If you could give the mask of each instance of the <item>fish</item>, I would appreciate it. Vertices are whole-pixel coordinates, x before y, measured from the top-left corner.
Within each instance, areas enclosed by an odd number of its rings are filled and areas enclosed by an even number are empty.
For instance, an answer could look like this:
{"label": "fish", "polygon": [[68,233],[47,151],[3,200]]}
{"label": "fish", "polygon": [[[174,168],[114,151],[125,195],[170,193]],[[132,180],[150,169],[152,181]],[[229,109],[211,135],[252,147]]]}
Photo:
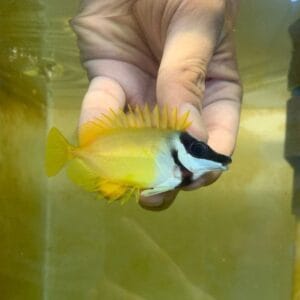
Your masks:
{"label": "fish", "polygon": [[84,124],[80,127],[78,137],[78,146],[71,145],[63,135],[56,127],[52,127],[47,138],[45,166],[47,176],[51,177],[57,175],[66,164],[68,178],[77,185],[90,192],[96,192],[109,201],[120,200],[122,204],[133,198],[138,200],[140,194],[147,197],[186,186],[209,171],[225,171],[232,158],[216,152],[204,142],[196,139],[186,131],[191,124],[189,120],[189,111],[179,116],[177,108],[171,111],[166,108],[160,109],[156,105],[152,111],[147,105],[143,107],[128,108],[128,112],[110,110],[99,118]]}

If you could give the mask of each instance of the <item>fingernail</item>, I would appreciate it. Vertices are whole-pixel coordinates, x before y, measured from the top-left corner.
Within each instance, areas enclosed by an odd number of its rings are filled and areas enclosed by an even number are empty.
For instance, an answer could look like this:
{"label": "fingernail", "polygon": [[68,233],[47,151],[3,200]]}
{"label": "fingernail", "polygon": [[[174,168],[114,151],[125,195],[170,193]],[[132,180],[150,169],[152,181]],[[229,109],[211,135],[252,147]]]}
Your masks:
{"label": "fingernail", "polygon": [[160,195],[156,195],[158,196],[145,197],[141,197],[140,201],[141,205],[148,207],[158,207],[162,205],[163,203],[163,197]]}

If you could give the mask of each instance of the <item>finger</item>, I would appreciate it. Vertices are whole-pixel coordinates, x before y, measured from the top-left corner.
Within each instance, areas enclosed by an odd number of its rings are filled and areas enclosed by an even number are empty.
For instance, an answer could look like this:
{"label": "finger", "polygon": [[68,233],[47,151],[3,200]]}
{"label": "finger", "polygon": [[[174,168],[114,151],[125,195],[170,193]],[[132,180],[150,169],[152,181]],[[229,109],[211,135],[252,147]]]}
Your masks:
{"label": "finger", "polygon": [[[240,105],[242,94],[241,88],[238,81],[227,82],[223,80],[224,81],[216,81],[208,85],[205,92],[203,113],[202,114],[203,120],[208,131],[209,138],[207,143],[216,151],[223,154],[231,156],[234,150],[238,132],[240,112]],[[210,172],[203,175],[197,180],[184,188],[184,190],[190,190],[211,184],[217,180],[220,176],[222,172]]]}
{"label": "finger", "polygon": [[90,83],[88,90],[83,100],[80,118],[80,125],[96,118],[101,118],[101,114],[107,113],[110,109],[115,110],[123,109],[125,105],[125,101],[126,99],[125,94],[122,88],[118,82],[110,78],[106,77],[99,76],[94,78]]}
{"label": "finger", "polygon": [[221,175],[221,172],[216,171],[212,171],[205,174],[195,181],[193,182],[189,185],[182,188],[183,190],[188,191],[196,189],[200,187],[206,186],[211,184],[215,182]]}
{"label": "finger", "polygon": [[[180,9],[178,14],[174,16],[174,19],[170,25],[165,44],[163,55],[158,74],[157,89],[157,100],[160,105],[165,105],[169,107],[178,106],[180,114],[186,111],[191,111],[190,118],[192,122],[189,132],[197,138],[206,141],[207,135],[201,115],[202,100],[207,66],[213,53],[219,31],[220,16],[219,9],[215,8],[205,11],[191,5],[191,7]],[[214,3],[219,1],[211,1]]]}
{"label": "finger", "polygon": [[143,208],[156,211],[163,210],[169,207],[174,201],[179,191],[180,190],[174,190],[172,191],[171,191],[159,194],[149,197],[145,197],[141,196],[140,199],[139,203]]}
{"label": "finger", "polygon": [[[208,132],[208,144],[216,151],[223,154],[231,156],[234,150],[238,133],[241,99],[242,95],[241,88],[238,82],[215,81],[207,86],[204,99],[204,107],[202,113],[202,117]],[[203,175],[197,180],[184,188],[186,190],[190,190],[211,184],[217,180],[220,176],[222,172],[210,172]]]}
{"label": "finger", "polygon": [[239,125],[240,109],[240,102],[234,101],[228,99],[224,99],[224,94],[220,100],[216,101],[209,105],[204,107],[202,116],[209,134],[208,144],[216,151],[226,155],[231,156],[235,148]]}
{"label": "finger", "polygon": [[209,65],[207,75],[209,79],[206,82],[206,86],[203,101],[202,117],[209,134],[208,144],[216,151],[231,156],[234,150],[239,126],[240,111],[242,95],[242,89],[238,72],[236,58],[232,36],[228,35],[219,46]]}
{"label": "finger", "polygon": [[[203,107],[202,112],[202,117],[208,132],[208,144],[216,151],[231,156],[234,150],[238,132],[242,94],[242,90],[239,75],[237,69],[237,65],[232,36],[227,34],[216,50],[214,55],[209,64],[207,74],[206,86],[202,103]],[[209,172],[188,186],[183,189],[187,190],[191,190],[199,187],[208,185],[216,181],[222,172]]]}

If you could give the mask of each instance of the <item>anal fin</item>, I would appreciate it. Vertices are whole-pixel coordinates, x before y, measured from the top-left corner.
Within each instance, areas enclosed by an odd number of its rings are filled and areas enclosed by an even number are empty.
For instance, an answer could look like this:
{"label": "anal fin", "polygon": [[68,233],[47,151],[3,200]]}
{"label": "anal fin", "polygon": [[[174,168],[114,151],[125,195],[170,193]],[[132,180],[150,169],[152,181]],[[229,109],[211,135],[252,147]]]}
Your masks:
{"label": "anal fin", "polygon": [[80,159],[77,158],[69,162],[68,166],[67,171],[68,176],[72,182],[86,190],[90,192],[97,192],[106,199],[110,202],[116,200],[120,200],[122,204],[126,203],[129,199],[133,198],[137,199],[139,191],[139,189],[134,187],[115,182],[102,178],[92,170]]}

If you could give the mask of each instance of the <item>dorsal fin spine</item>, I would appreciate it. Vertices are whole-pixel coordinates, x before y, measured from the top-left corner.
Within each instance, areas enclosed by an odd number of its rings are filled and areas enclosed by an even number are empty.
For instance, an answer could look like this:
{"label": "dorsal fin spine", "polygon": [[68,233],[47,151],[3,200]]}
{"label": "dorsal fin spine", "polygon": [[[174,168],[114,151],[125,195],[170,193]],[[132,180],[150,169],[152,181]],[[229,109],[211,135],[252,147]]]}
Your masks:
{"label": "dorsal fin spine", "polygon": [[155,106],[152,113],[153,122],[153,126],[156,128],[160,128],[160,118],[158,108],[158,106]]}
{"label": "dorsal fin spine", "polygon": [[136,111],[135,109],[137,122],[139,126],[139,128],[142,128],[144,122],[143,121],[142,112],[139,106],[137,106]]}
{"label": "dorsal fin spine", "polygon": [[161,117],[162,123],[161,121],[161,126],[163,129],[167,129],[168,127],[168,110],[166,106],[163,107],[162,115],[162,119]]}
{"label": "dorsal fin spine", "polygon": [[144,118],[146,127],[150,127],[152,126],[151,121],[150,111],[149,106],[147,103],[144,108],[143,114],[144,112]]}
{"label": "dorsal fin spine", "polygon": [[177,107],[175,107],[172,112],[171,123],[172,121],[171,127],[175,129],[177,129],[177,123],[178,119],[177,121],[178,115],[178,111]]}

